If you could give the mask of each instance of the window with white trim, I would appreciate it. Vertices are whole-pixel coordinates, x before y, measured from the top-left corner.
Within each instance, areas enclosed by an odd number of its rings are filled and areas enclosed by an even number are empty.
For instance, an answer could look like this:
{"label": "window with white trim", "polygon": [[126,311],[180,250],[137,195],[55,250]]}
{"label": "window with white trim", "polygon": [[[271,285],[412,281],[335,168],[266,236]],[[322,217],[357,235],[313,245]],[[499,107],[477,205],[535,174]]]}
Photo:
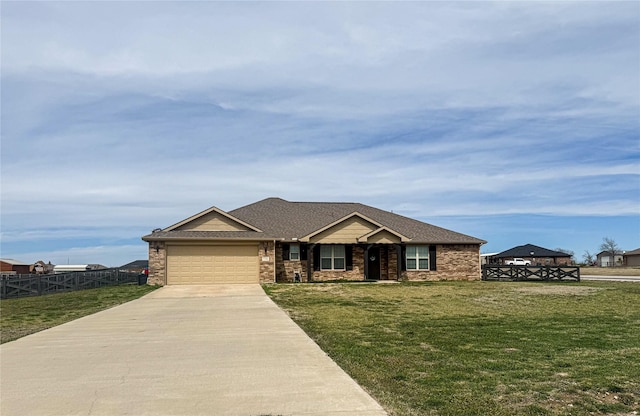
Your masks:
{"label": "window with white trim", "polygon": [[300,260],[300,248],[299,244],[292,244],[290,245],[289,256],[289,260]]}
{"label": "window with white trim", "polygon": [[320,248],[320,252],[321,270],[345,270],[345,247],[342,245],[322,245]]}
{"label": "window with white trim", "polygon": [[406,246],[406,270],[429,270],[429,246]]}

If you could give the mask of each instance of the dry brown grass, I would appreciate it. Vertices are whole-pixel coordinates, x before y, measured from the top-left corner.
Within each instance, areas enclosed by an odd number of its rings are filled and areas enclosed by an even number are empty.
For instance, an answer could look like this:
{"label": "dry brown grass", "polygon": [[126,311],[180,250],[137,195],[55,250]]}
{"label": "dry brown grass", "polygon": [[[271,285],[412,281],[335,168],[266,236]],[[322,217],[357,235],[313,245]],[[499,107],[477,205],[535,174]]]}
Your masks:
{"label": "dry brown grass", "polygon": [[582,276],[598,275],[603,276],[640,276],[640,267],[581,267],[580,272]]}

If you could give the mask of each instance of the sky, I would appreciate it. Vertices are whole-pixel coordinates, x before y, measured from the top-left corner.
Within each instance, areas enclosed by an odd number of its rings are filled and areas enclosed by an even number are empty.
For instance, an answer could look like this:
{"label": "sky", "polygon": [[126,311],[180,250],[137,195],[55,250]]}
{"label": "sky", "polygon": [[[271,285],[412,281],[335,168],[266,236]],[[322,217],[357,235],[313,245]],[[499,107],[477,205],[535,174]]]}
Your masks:
{"label": "sky", "polygon": [[296,201],[360,202],[486,240],[481,252],[498,252],[523,244],[572,250],[580,261],[585,251],[597,253],[604,237],[613,238],[622,250],[640,249],[640,3],[634,1],[482,2],[1,2],[1,31],[1,257],[28,262],[119,265],[148,257],[143,235],[168,226],[212,206],[228,211],[271,196]]}

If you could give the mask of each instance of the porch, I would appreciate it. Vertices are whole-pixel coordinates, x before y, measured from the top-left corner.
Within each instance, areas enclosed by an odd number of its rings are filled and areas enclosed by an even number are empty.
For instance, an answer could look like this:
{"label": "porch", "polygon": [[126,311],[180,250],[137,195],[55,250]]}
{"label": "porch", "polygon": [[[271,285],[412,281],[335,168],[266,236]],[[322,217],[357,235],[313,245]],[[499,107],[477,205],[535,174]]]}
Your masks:
{"label": "porch", "polygon": [[[419,245],[408,246],[404,244],[331,244],[277,243],[276,248],[276,282],[311,282],[341,280],[359,281],[366,280],[401,280],[407,269],[408,263],[411,270],[426,272],[435,269],[435,246]],[[407,263],[407,249],[410,255]]]}

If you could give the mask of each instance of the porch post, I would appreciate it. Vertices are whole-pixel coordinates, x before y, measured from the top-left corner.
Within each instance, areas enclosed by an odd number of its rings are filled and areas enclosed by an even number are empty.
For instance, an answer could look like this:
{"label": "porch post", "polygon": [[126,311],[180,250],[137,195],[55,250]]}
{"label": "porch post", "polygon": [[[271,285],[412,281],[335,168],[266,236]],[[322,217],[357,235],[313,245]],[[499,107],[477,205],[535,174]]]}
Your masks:
{"label": "porch post", "polygon": [[370,245],[366,245],[365,247],[363,257],[364,255],[364,279],[368,279],[369,269],[368,260],[369,254],[368,256],[369,248],[372,246]]}
{"label": "porch post", "polygon": [[311,244],[307,246],[307,271],[306,269],[307,275],[307,282],[311,282],[312,280],[312,259],[314,263],[316,260],[313,255],[315,244]]}
{"label": "porch post", "polygon": [[401,253],[401,245],[399,244],[395,244],[396,248],[396,257],[397,263],[396,267],[397,275],[397,280],[401,279],[402,262]]}

